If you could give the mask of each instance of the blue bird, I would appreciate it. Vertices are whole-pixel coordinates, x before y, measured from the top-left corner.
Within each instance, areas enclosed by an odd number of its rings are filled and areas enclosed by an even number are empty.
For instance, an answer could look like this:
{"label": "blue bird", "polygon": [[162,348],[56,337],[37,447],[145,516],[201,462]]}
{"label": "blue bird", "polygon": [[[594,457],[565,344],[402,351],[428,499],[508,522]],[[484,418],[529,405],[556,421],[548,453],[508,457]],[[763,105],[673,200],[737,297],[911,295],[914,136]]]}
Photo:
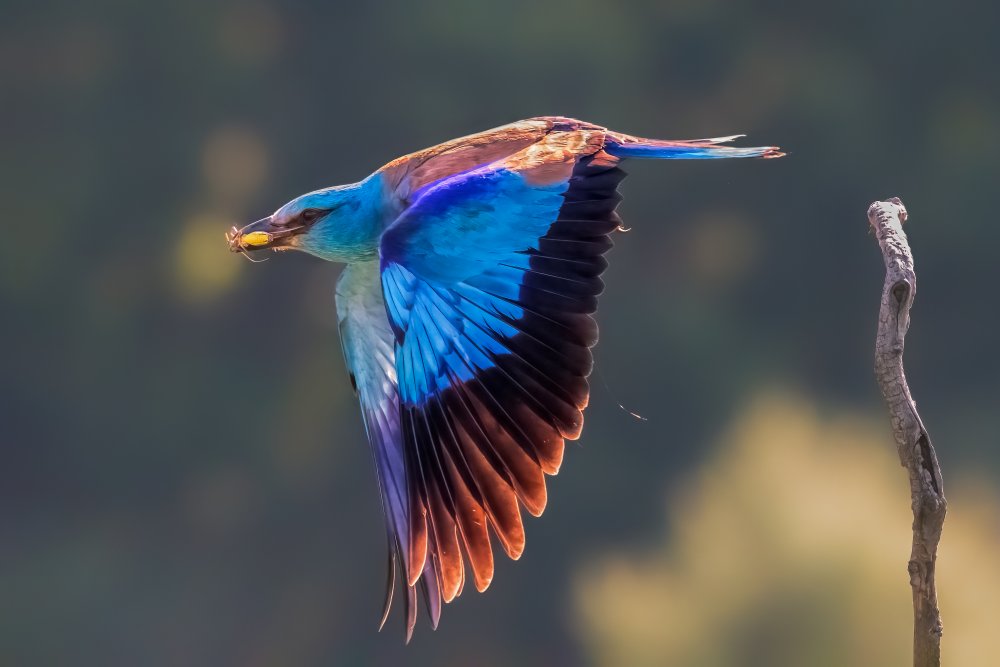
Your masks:
{"label": "blue bird", "polygon": [[420,583],[434,629],[443,605],[461,594],[468,572],[478,592],[489,587],[495,570],[491,533],[509,558],[518,559],[526,544],[520,509],[539,517],[546,506],[545,476],[558,473],[566,440],[580,437],[598,331],[594,318],[612,233],[621,229],[618,186],[625,174],[618,165],[626,158],[679,159],[781,157],[777,147],[738,148],[719,145],[738,137],[675,141],[641,139],[570,118],[541,116],[461,138],[396,159],[358,183],[319,190],[295,198],[267,217],[226,234],[233,252],[297,249],[330,261],[347,263],[336,286],[336,305],[346,365],[358,397],[375,462],[389,540],[389,576],[381,626],[389,614],[397,575],[403,583],[407,642],[411,638],[417,615],[416,587]]}

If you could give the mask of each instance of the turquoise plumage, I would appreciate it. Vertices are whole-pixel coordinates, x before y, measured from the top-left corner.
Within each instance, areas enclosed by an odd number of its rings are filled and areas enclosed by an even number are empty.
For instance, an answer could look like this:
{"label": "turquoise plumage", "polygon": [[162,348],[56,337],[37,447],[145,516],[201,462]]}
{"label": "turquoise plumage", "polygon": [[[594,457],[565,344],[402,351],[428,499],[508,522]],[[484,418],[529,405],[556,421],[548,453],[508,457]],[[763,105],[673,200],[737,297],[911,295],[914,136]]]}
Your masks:
{"label": "turquoise plumage", "polygon": [[296,249],[348,265],[337,284],[336,301],[345,362],[358,395],[375,462],[389,539],[389,581],[382,624],[388,615],[397,576],[402,575],[408,641],[417,619],[416,587],[420,583],[435,628],[443,605],[461,594],[468,571],[479,592],[490,586],[494,568],[491,533],[510,558],[518,559],[525,545],[520,507],[537,517],[547,504],[544,476],[558,472],[566,440],[580,437],[597,328],[593,318],[612,234],[620,228],[618,183],[625,177],[618,164],[625,158],[682,159],[780,157],[776,147],[742,148],[720,145],[738,137],[682,141],[646,140],[573,119],[546,117],[522,121],[442,144],[395,160],[357,184],[324,189],[298,197],[265,218],[226,235],[235,252]]}

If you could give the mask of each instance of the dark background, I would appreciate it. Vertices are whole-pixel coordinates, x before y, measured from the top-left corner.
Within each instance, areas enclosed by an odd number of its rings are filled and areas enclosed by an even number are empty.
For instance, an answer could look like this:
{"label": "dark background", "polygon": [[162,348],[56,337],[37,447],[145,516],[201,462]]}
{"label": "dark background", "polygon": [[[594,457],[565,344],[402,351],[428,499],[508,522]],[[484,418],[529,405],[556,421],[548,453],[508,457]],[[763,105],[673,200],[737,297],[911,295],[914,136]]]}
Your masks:
{"label": "dark background", "polygon": [[[907,204],[920,284],[906,356],[912,385],[956,493],[966,470],[987,490],[977,508],[993,512],[1000,475],[998,362],[991,351],[1000,321],[995,292],[1000,227],[993,212],[1000,144],[1000,48],[994,34],[1000,11],[989,3],[839,2],[443,2],[45,2],[5,2],[0,20],[0,663],[14,665],[623,665],[579,603],[589,566],[610,552],[656,554],[655,545],[675,539],[663,512],[674,490],[692,483],[741,409],[763,393],[794,395],[817,412],[876,420],[872,447],[893,451],[871,370],[875,318],[884,269],[864,215],[870,201],[898,194]],[[405,649],[398,615],[377,635],[384,574],[384,534],[374,475],[336,335],[332,285],[340,268],[303,255],[282,255],[258,267],[226,252],[223,230],[264,215],[301,192],[361,178],[393,157],[460,135],[541,114],[569,115],[646,137],[687,138],[747,132],[744,145],[779,144],[790,154],[779,161],[629,163],[622,214],[634,231],[618,238],[599,317],[602,333],[587,429],[550,487],[546,517],[528,522],[528,547],[520,563],[501,562],[489,593],[467,592],[446,610],[436,634],[423,621]],[[728,662],[692,657],[685,664],[803,664],[781,650],[782,632]],[[901,618],[907,618],[905,533],[892,557]],[[904,472],[897,470],[899,510],[906,527]],[[803,595],[803,615],[827,597]],[[729,625],[716,628],[711,641],[730,642]],[[668,664],[656,654],[630,664]]]}

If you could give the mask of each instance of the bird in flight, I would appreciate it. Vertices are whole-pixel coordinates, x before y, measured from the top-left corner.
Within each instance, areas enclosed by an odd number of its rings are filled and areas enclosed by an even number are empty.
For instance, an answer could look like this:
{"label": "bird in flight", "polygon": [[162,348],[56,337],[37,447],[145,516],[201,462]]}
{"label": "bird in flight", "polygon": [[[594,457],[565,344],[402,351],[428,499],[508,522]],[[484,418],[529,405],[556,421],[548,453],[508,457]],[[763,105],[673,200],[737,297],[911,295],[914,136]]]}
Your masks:
{"label": "bird in flight", "polygon": [[558,473],[566,441],[580,437],[598,331],[594,318],[612,233],[621,229],[618,186],[625,175],[619,165],[626,158],[685,159],[781,157],[778,147],[732,147],[721,145],[740,136],[678,141],[643,139],[570,118],[541,116],[460,138],[395,159],[358,183],[321,189],[295,198],[271,215],[226,234],[230,250],[248,255],[267,249],[304,251],[323,259],[347,264],[336,285],[336,306],[346,366],[359,401],[376,468],[389,541],[388,583],[381,624],[386,622],[398,576],[403,594],[407,642],[416,623],[418,584],[435,629],[443,606],[461,594],[468,576],[480,593],[490,585],[494,571],[493,535],[507,556],[518,560],[526,544],[520,508],[538,517],[546,506],[545,476]]}

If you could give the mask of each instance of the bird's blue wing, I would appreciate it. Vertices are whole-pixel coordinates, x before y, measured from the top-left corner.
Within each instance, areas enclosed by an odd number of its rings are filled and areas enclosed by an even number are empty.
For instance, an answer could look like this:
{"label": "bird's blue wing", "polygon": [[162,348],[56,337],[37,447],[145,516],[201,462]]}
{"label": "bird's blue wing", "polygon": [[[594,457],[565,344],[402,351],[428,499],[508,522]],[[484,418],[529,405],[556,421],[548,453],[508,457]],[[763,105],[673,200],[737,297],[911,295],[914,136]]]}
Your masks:
{"label": "bird's blue wing", "polygon": [[561,163],[529,173],[514,160],[482,167],[430,184],[383,234],[380,251],[382,288],[393,333],[404,460],[408,485],[405,566],[410,586],[431,569],[446,603],[460,593],[464,583],[463,551],[478,590],[487,588],[494,572],[488,525],[510,557],[518,558],[525,544],[519,504],[537,517],[546,505],[545,474],[555,474],[561,464],[565,439],[577,439],[582,427],[597,328],[591,314],[595,311],[611,233],[619,227],[617,185],[624,176],[613,157],[563,155]]}

